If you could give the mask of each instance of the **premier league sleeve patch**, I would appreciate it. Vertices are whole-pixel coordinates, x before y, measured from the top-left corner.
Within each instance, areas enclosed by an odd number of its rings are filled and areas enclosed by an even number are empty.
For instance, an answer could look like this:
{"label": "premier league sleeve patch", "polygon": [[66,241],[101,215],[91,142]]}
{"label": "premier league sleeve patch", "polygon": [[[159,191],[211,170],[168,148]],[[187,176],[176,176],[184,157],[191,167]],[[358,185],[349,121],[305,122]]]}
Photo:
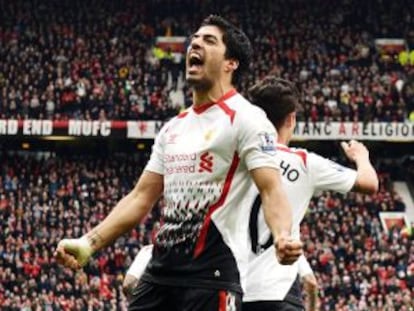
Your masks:
{"label": "premier league sleeve patch", "polygon": [[331,160],[328,160],[329,163],[331,168],[332,168],[339,172],[344,172],[349,169],[347,169],[347,168]]}
{"label": "premier league sleeve patch", "polygon": [[261,151],[272,155],[276,153],[276,137],[274,133],[261,132],[259,135],[261,143],[260,144]]}

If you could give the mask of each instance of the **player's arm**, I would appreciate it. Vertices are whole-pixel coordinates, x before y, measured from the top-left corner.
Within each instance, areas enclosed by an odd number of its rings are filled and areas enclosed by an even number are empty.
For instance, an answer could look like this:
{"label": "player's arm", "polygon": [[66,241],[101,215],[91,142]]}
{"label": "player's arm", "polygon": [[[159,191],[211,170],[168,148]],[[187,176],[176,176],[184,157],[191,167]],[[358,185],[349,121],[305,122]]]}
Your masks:
{"label": "player's arm", "polygon": [[316,277],[312,274],[308,274],[304,276],[303,275],[302,280],[307,296],[306,310],[309,311],[315,311],[317,310],[318,300],[318,287]]}
{"label": "player's arm", "polygon": [[357,175],[355,183],[353,187],[354,190],[363,193],[372,194],[378,191],[379,184],[378,177],[375,170],[372,165],[369,158],[369,152],[365,145],[361,143],[354,140],[352,140],[348,143],[346,142],[342,142],[341,145],[345,153],[349,160],[353,161],[356,165],[357,169]]}
{"label": "player's arm", "polygon": [[163,191],[164,185],[164,134],[168,128],[168,122],[161,130],[156,138],[152,149],[152,153],[149,161],[133,190],[120,200],[108,216],[99,224],[79,239],[63,239],[58,245],[55,253],[58,263],[74,269],[78,269],[85,265],[92,254],[110,243],[123,234],[130,230],[143,219],[160,197]]}
{"label": "player's arm", "polygon": [[86,235],[94,250],[95,251],[100,249],[109,244],[124,233],[129,231],[139,223],[147,214],[149,212],[160,197],[163,191],[163,176],[157,173],[148,171],[144,171],[136,185],[132,191],[118,202],[118,203],[108,216],[98,225],[88,233]]}
{"label": "player's arm", "polygon": [[140,222],[153,206],[160,197],[163,191],[163,175],[148,171],[144,171],[136,185],[132,191],[120,200],[108,216],[99,224],[85,235],[79,239],[64,239],[58,245],[56,252],[58,262],[66,266],[77,269],[83,266],[94,252],[109,244],[117,238],[130,230]]}
{"label": "player's arm", "polygon": [[276,256],[281,264],[292,264],[301,255],[303,246],[300,241],[296,241],[291,238],[292,216],[291,207],[283,190],[277,162],[275,157],[277,134],[275,128],[267,118],[263,110],[259,108],[255,107],[248,113],[242,114],[235,119],[235,126],[238,130],[238,153],[249,171],[260,193],[265,220],[273,236],[276,252]]}
{"label": "player's arm", "polygon": [[303,255],[299,258],[298,263],[299,275],[303,284],[306,294],[307,299],[306,300],[306,311],[316,311],[318,303],[318,284],[316,278],[310,265],[306,258]]}
{"label": "player's arm", "polygon": [[262,167],[251,170],[252,177],[260,193],[265,220],[273,235],[277,252],[278,260],[283,264],[291,264],[296,261],[301,254],[303,245],[300,241],[295,241],[290,238],[292,223],[292,211],[286,195],[282,187],[279,171],[273,168]]}

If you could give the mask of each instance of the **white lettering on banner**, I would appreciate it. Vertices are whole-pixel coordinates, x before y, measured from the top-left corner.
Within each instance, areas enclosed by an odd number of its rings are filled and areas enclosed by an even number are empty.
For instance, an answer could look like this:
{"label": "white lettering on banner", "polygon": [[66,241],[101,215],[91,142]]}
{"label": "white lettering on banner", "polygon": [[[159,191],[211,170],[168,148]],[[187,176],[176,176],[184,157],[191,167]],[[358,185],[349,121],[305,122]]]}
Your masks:
{"label": "white lettering on banner", "polygon": [[90,121],[74,120],[70,120],[68,126],[68,135],[79,136],[109,136],[111,133],[111,122],[109,121],[99,122],[101,121]]}
{"label": "white lettering on banner", "polygon": [[41,136],[50,135],[53,133],[53,122],[50,120],[24,120],[23,123],[23,135],[37,135]]}
{"label": "white lettering on banner", "polygon": [[111,132],[111,122],[102,122],[101,125],[101,135],[105,137],[110,136]]}
{"label": "white lettering on banner", "polygon": [[322,122],[312,123],[298,122],[295,130],[293,140],[333,140],[337,139],[346,140],[352,139],[365,140],[375,140],[414,141],[414,123],[380,122],[365,123],[359,122],[338,122],[326,123]]}
{"label": "white lettering on banner", "polygon": [[0,120],[0,135],[16,135],[18,132],[18,121],[16,120]]}

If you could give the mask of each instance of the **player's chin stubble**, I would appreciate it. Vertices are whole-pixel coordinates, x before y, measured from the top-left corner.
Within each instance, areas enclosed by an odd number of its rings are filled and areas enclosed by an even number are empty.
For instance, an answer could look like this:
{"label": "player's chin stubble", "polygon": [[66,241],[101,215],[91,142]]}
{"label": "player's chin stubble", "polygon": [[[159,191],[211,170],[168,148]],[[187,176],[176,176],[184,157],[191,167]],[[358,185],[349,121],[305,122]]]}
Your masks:
{"label": "player's chin stubble", "polygon": [[192,77],[187,77],[186,80],[187,83],[189,87],[190,87],[197,91],[206,91],[212,88],[213,83],[211,80],[203,78],[202,79],[190,78]]}

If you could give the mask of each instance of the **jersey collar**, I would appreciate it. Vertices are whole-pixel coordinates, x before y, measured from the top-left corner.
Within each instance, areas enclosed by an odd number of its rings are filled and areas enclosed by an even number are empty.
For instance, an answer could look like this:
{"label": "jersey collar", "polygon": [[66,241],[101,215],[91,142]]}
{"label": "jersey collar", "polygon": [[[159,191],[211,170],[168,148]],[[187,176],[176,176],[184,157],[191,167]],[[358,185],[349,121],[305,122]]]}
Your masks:
{"label": "jersey collar", "polygon": [[205,103],[197,107],[192,107],[193,111],[197,114],[201,114],[202,113],[214,105],[220,102],[222,102],[230,98],[236,94],[237,94],[237,90],[233,88],[234,89],[231,89],[220,97],[217,101],[213,102]]}

